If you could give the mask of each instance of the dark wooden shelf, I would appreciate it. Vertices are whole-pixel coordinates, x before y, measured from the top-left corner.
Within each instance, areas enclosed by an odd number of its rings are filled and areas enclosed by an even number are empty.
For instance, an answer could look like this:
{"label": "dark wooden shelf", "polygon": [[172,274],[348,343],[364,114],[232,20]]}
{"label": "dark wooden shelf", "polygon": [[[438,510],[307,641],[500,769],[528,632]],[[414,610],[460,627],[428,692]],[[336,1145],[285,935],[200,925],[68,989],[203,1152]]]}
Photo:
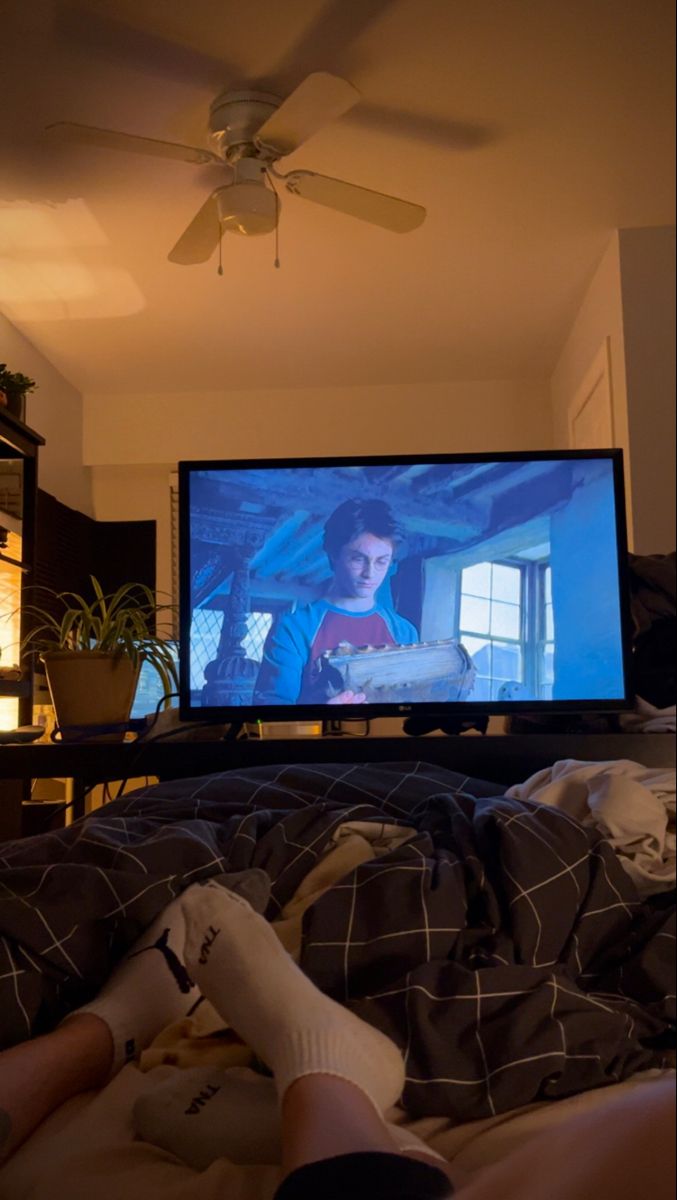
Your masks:
{"label": "dark wooden shelf", "polygon": [[200,775],[237,768],[283,763],[428,761],[483,779],[510,784],[524,780],[529,774],[565,758],[598,761],[627,758],[647,766],[673,766],[675,762],[675,738],[667,734],[530,734],[526,735],[393,737],[318,737],[191,741],[152,740],[120,743],[36,743],[29,745],[7,745],[0,748],[0,779],[21,778],[77,777],[89,783],[152,775],[166,779]]}
{"label": "dark wooden shelf", "polygon": [[10,697],[19,698],[29,697],[31,689],[30,684],[27,680],[13,681],[0,680],[0,698]]}
{"label": "dark wooden shelf", "polygon": [[4,425],[7,431],[8,438],[13,444],[21,447],[23,453],[25,447],[34,448],[45,444],[45,439],[28,425],[9,411],[7,407],[3,405],[0,409],[0,425]]}

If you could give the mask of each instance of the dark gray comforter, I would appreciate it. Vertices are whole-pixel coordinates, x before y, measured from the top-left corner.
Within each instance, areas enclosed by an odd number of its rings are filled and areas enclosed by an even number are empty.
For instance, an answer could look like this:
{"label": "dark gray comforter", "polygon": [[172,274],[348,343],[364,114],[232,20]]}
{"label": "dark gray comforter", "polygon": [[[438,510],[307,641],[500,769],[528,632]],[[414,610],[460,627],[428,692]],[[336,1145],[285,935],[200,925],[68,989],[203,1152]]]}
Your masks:
{"label": "dark gray comforter", "polygon": [[216,873],[260,866],[272,878],[270,917],[274,918],[324,851],[336,827],[347,820],[392,821],[415,826],[418,835],[389,855],[363,865],[318,901],[305,917],[302,967],[321,988],[391,1035],[407,1055],[406,1107],[414,1114],[445,1114],[464,1121],[619,1080],[653,1063],[674,1030],[674,908],[642,903],[609,846],[555,809],[503,799],[498,786],[464,778],[440,767],[420,763],[265,767],[164,784],[127,796],[66,830],[0,846],[0,1046],[10,1046],[45,1028],[97,991],[115,961],[173,896],[190,883]]}

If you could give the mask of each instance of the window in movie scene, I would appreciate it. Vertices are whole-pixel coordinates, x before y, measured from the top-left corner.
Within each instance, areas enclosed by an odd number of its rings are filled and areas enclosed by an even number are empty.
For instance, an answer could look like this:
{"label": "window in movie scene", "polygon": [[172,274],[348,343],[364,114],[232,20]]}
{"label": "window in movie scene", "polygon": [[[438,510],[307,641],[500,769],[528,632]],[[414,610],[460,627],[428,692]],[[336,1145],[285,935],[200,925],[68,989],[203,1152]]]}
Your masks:
{"label": "window in movie scene", "polygon": [[471,698],[478,701],[496,700],[504,698],[499,694],[508,684],[524,684],[525,637],[524,632],[524,567],[501,562],[482,562],[462,570],[460,606],[460,639],[472,658],[477,670],[477,675]]}

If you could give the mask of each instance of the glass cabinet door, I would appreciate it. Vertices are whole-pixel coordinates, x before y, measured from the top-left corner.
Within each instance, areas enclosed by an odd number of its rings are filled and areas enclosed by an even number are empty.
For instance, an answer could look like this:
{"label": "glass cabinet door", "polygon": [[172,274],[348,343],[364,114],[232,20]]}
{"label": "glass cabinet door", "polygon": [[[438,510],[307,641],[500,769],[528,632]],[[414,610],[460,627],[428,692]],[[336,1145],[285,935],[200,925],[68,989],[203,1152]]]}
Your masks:
{"label": "glass cabinet door", "polygon": [[44,439],[5,409],[0,407],[0,730],[11,730],[32,720],[32,684],[30,663],[20,661],[21,642],[27,631],[25,607],[30,594],[28,590],[33,581],[38,447],[44,444]]}
{"label": "glass cabinet door", "polygon": [[19,722],[19,697],[2,693],[12,692],[11,684],[20,678],[19,664],[21,629],[23,463],[22,458],[7,456],[10,448],[0,440],[0,685],[0,730],[14,729]]}

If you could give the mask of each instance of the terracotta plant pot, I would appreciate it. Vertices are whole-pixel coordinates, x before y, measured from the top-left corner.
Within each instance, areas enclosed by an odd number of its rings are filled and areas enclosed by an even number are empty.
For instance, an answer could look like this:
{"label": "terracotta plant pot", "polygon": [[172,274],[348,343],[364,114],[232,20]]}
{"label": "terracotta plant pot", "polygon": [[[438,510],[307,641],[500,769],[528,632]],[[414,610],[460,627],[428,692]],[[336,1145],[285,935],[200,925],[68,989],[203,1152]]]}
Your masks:
{"label": "terracotta plant pot", "polygon": [[[64,651],[45,652],[42,656],[57,723],[64,741],[86,740],[107,741],[122,741],[125,730],[98,733],[97,727],[123,724],[128,721],[138,681],[140,665],[134,666],[129,658],[100,651]],[[86,732],[91,725],[91,733]]]}

